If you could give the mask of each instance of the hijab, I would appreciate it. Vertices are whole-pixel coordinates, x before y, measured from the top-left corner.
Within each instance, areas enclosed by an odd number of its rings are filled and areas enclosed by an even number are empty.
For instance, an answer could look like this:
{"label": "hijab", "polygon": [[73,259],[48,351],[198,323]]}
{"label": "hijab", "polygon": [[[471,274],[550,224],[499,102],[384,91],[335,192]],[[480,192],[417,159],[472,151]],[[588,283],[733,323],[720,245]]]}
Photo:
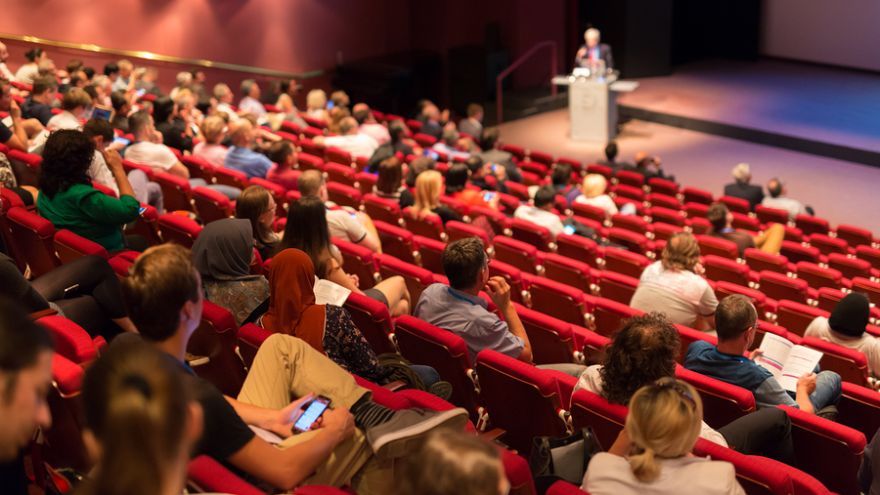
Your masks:
{"label": "hijab", "polygon": [[272,258],[269,277],[270,291],[269,309],[262,319],[262,326],[273,333],[282,333],[292,335],[304,340],[317,350],[323,352],[323,341],[326,313],[325,305],[316,305],[313,288],[315,281],[315,271],[310,257],[301,250],[290,248],[282,251]]}
{"label": "hijab", "polygon": [[858,293],[850,293],[843,298],[835,307],[830,316],[829,321],[829,326],[836,332],[849,337],[861,337],[864,332],[869,321],[870,305],[868,298],[864,294]]}
{"label": "hijab", "polygon": [[250,279],[260,277],[250,273],[254,242],[250,220],[229,218],[215,221],[207,224],[199,234],[193,246],[192,255],[195,267],[204,278],[212,280],[226,281]]}

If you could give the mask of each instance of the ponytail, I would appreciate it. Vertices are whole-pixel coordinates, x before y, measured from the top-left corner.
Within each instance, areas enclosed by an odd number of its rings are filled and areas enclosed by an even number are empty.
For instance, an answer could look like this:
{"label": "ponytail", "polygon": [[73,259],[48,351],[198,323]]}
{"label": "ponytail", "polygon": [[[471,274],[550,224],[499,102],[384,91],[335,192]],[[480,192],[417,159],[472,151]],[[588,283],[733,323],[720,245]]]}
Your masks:
{"label": "ponytail", "polygon": [[628,459],[633,474],[640,482],[649,483],[657,479],[660,473],[660,467],[656,459],[654,450],[650,448],[645,448],[636,453],[632,454]]}

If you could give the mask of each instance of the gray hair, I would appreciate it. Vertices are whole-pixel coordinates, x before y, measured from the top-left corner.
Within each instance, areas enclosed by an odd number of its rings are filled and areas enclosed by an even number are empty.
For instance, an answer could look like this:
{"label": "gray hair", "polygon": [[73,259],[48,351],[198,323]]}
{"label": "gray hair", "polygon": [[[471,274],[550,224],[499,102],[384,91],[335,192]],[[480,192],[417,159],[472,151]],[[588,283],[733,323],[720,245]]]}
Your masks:
{"label": "gray hair", "polygon": [[748,163],[739,163],[734,167],[732,171],[732,175],[734,179],[740,182],[747,182],[751,179],[750,166]]}

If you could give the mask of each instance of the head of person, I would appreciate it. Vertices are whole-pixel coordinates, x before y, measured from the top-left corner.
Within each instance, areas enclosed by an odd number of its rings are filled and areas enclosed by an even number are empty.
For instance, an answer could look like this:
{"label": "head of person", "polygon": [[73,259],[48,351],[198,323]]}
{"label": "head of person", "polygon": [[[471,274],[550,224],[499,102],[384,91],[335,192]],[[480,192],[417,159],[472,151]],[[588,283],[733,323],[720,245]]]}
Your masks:
{"label": "head of person", "polygon": [[581,186],[581,191],[584,196],[588,198],[593,198],[605,194],[607,187],[607,180],[602,174],[589,174],[584,177]]}
{"label": "head of person", "polygon": [[119,65],[115,62],[110,62],[105,64],[103,68],[103,74],[107,76],[112,80],[114,80],[119,76],[120,70]]}
{"label": "head of person", "polygon": [[301,87],[300,83],[294,79],[285,79],[279,81],[278,86],[279,93],[288,95],[291,97],[295,97]]}
{"label": "head of person", "polygon": [[429,102],[423,106],[422,111],[422,115],[425,120],[436,122],[439,122],[441,114],[439,109],[433,102]]}
{"label": "head of person", "polygon": [[870,302],[868,298],[864,293],[852,292],[845,296],[842,300],[837,303],[829,318],[829,325],[832,330],[837,333],[848,337],[857,338],[861,337],[864,333],[869,322],[870,310]]}
{"label": "head of person", "polygon": [[346,116],[340,120],[339,126],[339,130],[342,135],[353,135],[358,133],[358,123],[354,118],[350,116]]}
{"label": "head of person", "polygon": [[219,83],[214,86],[213,91],[213,95],[215,99],[222,103],[231,103],[233,99],[233,95],[231,90],[227,84],[223,83]]}
{"label": "head of person", "polygon": [[193,83],[204,83],[206,79],[206,75],[204,71],[197,68],[195,68],[190,71],[192,78]]}
{"label": "head of person", "polygon": [[72,76],[77,72],[80,71],[83,66],[83,62],[78,59],[70,59],[66,65],[65,69],[68,74]]}
{"label": "head of person", "polygon": [[201,128],[202,134],[207,144],[219,144],[225,137],[227,129],[226,122],[220,116],[213,115],[205,118],[202,123]]}
{"label": "head of person", "polygon": [[119,76],[126,79],[130,77],[134,69],[132,62],[126,59],[121,59],[117,64],[119,72]]}
{"label": "head of person", "polygon": [[88,368],[83,381],[82,394],[85,420],[84,441],[97,467],[90,479],[83,484],[83,491],[89,495],[116,493],[143,495],[183,491],[186,482],[185,467],[191,454],[203,431],[203,412],[188,382],[180,379],[180,370],[161,351],[143,341],[135,340],[112,346]]}
{"label": "head of person", "polygon": [[193,263],[200,274],[203,280],[225,281],[246,279],[255,277],[250,273],[250,266],[254,256],[254,240],[252,226],[250,220],[235,218],[225,218],[208,223],[201,232],[193,245],[192,252]]}
{"label": "head of person", "polygon": [[113,91],[110,95],[111,104],[116,115],[120,115],[126,117],[128,113],[131,109],[131,106],[123,91]]}
{"label": "head of person", "polygon": [[83,128],[83,132],[87,138],[91,139],[97,150],[103,150],[107,145],[113,141],[114,137],[114,131],[112,126],[108,120],[93,118],[86,122]]}
{"label": "head of person", "polygon": [[155,82],[158,78],[158,70],[154,67],[148,67],[146,68],[138,68],[142,71],[142,81],[151,83]]}
{"label": "head of person", "polygon": [[326,218],[326,208],[320,199],[313,196],[301,198],[290,205],[283,237],[278,247],[277,253],[289,248],[299,249],[309,255],[317,273],[321,276],[327,272],[324,263],[325,251],[329,249],[330,243],[329,229]]}
{"label": "head of person", "polygon": [[85,75],[87,80],[93,80],[93,79],[96,74],[96,69],[90,66],[85,66],[81,68],[81,72]]}
{"label": "head of person", "polygon": [[334,107],[341,107],[346,108],[350,106],[350,99],[346,92],[341,90],[338,90],[331,93],[330,98],[334,105]]}
{"label": "head of person", "polygon": [[447,146],[452,148],[456,147],[460,136],[457,130],[453,128],[448,128],[443,130],[441,137],[442,142]]}
{"label": "head of person", "polygon": [[707,211],[707,218],[712,226],[713,232],[719,232],[730,226],[733,220],[733,216],[725,204],[720,202],[711,204]]}
{"label": "head of person", "polygon": [[554,187],[559,188],[565,188],[570,183],[572,175],[572,165],[565,163],[558,163],[554,165],[551,174],[551,182]]}
{"label": "head of person", "polygon": [[484,110],[482,105],[475,103],[470,103],[467,108],[467,114],[468,118],[474,119],[474,120],[482,122],[484,115]]}
{"label": "head of person", "polygon": [[316,197],[323,201],[327,201],[327,194],[325,181],[322,173],[317,170],[304,170],[301,174],[297,181],[298,189],[303,198],[308,197]]}
{"label": "head of person", "polygon": [[273,332],[295,335],[310,341],[310,335],[319,334],[319,340],[323,338],[323,326],[326,314],[324,307],[315,305],[315,296],[313,288],[316,274],[315,267],[309,255],[300,249],[286,248],[278,252],[272,259],[269,275],[270,294],[268,311],[262,318],[263,327]]}
{"label": "head of person", "polygon": [[0,342],[4,342],[0,349],[0,414],[4,418],[0,423],[0,462],[10,462],[31,442],[37,427],[48,428],[52,422],[47,397],[52,381],[52,365],[53,341],[47,330],[33,321],[20,304],[5,298],[0,298]]}
{"label": "head of person", "polygon": [[438,430],[428,436],[412,455],[405,457],[400,468],[396,495],[503,495],[509,492],[510,486],[505,474],[498,450],[489,443],[481,440],[477,437],[452,430]]}
{"label": "head of person", "polygon": [[772,198],[779,198],[785,194],[785,189],[784,185],[780,179],[776,178],[772,178],[767,184],[767,190],[769,194]]}
{"label": "head of person", "polygon": [[678,332],[672,323],[661,313],[650,313],[626,320],[621,329],[613,336],[611,344],[606,350],[602,368],[600,372],[603,384],[602,394],[609,402],[626,405],[636,390],[663,377],[674,376],[677,357],[680,351],[680,340]]}
{"label": "head of person", "polygon": [[402,165],[400,160],[393,156],[384,160],[379,164],[377,181],[376,186],[377,191],[387,194],[395,194],[399,192],[402,186]]}
{"label": "head of person", "polygon": [[233,128],[230,134],[230,138],[234,146],[244,148],[249,148],[254,143],[255,139],[254,125],[248,119],[240,119]]}
{"label": "head of person", "polygon": [[[348,107],[332,107],[327,113],[329,120],[327,124],[327,129],[331,132],[341,134],[345,134],[342,130],[342,121],[351,116]],[[346,128],[350,128],[350,124],[347,124]]]}
{"label": "head of person", "polygon": [[5,43],[0,42],[0,63],[3,63],[7,61],[9,57],[9,54],[8,49]]}
{"label": "head of person", "polygon": [[40,77],[35,79],[32,87],[31,98],[35,101],[45,104],[51,104],[54,99],[57,88],[57,83],[54,77]]}
{"label": "head of person", "polygon": [[411,161],[408,167],[405,180],[406,185],[411,188],[416,186],[416,182],[420,174],[428,170],[434,170],[436,164],[435,164],[434,160],[429,157],[422,156]]}
{"label": "head of person", "polygon": [[240,88],[240,93],[242,97],[249,97],[259,99],[261,93],[258,83],[253,79],[246,79],[241,82]]}
{"label": "head of person", "polygon": [[607,161],[614,162],[619,152],[618,146],[615,141],[611,141],[605,146],[604,153]]}
{"label": "head of person", "polygon": [[485,167],[485,163],[481,157],[476,155],[472,155],[465,160],[465,164],[469,170],[471,179],[482,177],[484,173]]}
{"label": "head of person", "polygon": [[703,414],[702,402],[697,392],[690,384],[672,377],[666,377],[639,389],[630,400],[625,429],[632,443],[633,449],[628,459],[632,473],[640,482],[649,483],[656,480],[660,475],[661,466],[658,460],[684,457],[690,453],[699,436],[701,429]]}
{"label": "head of person", "polygon": [[167,96],[162,96],[157,98],[153,103],[153,116],[154,122],[163,123],[171,120],[176,114],[176,106],[173,100]]}
{"label": "head of person", "polygon": [[367,124],[371,124],[375,123],[375,119],[371,111],[367,105],[363,103],[358,103],[353,107],[352,111],[352,115],[358,123],[360,125]]}
{"label": "head of person", "polygon": [[470,169],[467,164],[459,163],[453,163],[449,168],[445,176],[446,188],[446,194],[451,195],[464,190],[467,185],[470,175]]}
{"label": "head of person", "polygon": [[36,63],[42,59],[46,56],[44,51],[40,48],[33,48],[25,52],[25,56],[29,63]]}
{"label": "head of person", "polygon": [[415,189],[414,208],[418,211],[424,211],[429,212],[439,206],[439,200],[443,187],[443,176],[437,170],[427,170],[419,174],[415,182]]}
{"label": "head of person", "polygon": [[271,239],[271,235],[277,206],[271,193],[266,189],[258,185],[252,185],[243,190],[236,202],[235,209],[235,214],[236,218],[249,220],[251,225],[252,233],[252,237],[262,242],[267,242]]}
{"label": "head of person", "polygon": [[533,199],[533,203],[536,208],[549,211],[553,209],[557,192],[552,186],[542,186],[537,190]]}
{"label": "head of person", "polygon": [[323,90],[319,89],[314,89],[307,92],[306,105],[308,110],[314,110],[325,109],[327,102],[327,95]]}
{"label": "head of person", "polygon": [[480,145],[481,150],[490,150],[495,148],[498,141],[500,137],[500,132],[496,127],[492,127],[483,129],[480,137],[479,135]]}
{"label": "head of person", "polygon": [[37,62],[38,74],[40,76],[49,76],[56,77],[56,67],[53,60],[47,58],[43,58]]}
{"label": "head of person", "polygon": [[396,144],[400,142],[406,135],[407,128],[402,120],[396,120],[389,123],[388,128],[390,137],[390,141],[392,144]]}
{"label": "head of person", "polygon": [[291,141],[283,140],[273,143],[268,152],[269,159],[284,169],[288,168],[297,163],[297,155],[295,147]]}
{"label": "head of person", "polygon": [[735,344],[735,347],[740,348],[744,351],[750,348],[753,342],[757,328],[758,314],[751,300],[744,295],[734,294],[726,297],[720,301],[716,309],[715,317],[716,331],[719,343]]}
{"label": "head of person", "polygon": [[39,178],[39,187],[42,193],[51,198],[77,184],[91,185],[91,181],[88,172],[95,149],[95,144],[83,132],[76,130],[59,130],[50,134],[45,144]]}
{"label": "head of person", "polygon": [[489,278],[488,259],[483,243],[478,237],[464,238],[448,244],[442,254],[442,263],[445,274],[449,280],[450,286],[454,289],[467,292],[481,290]]}
{"label": "head of person", "polygon": [[154,119],[147,110],[140,110],[129,116],[129,130],[134,136],[136,141],[149,141],[155,132]]}
{"label": "head of person", "polygon": [[695,266],[700,262],[700,250],[699,245],[696,239],[691,233],[681,232],[671,236],[662,252],[661,259],[662,266],[665,270],[688,271],[693,271]]}
{"label": "head of person", "polygon": [[0,78],[0,109],[7,111],[10,109],[12,98],[12,87],[10,83],[4,79]]}
{"label": "head of person", "polygon": [[62,110],[69,112],[78,118],[82,118],[85,114],[92,104],[92,99],[86,91],[80,88],[72,87],[62,96],[61,106]]}
{"label": "head of person", "polygon": [[739,163],[733,167],[732,171],[732,175],[734,179],[737,183],[743,184],[747,184],[751,181],[750,165],[747,163]]}
{"label": "head of person", "polygon": [[286,114],[290,114],[294,112],[295,105],[292,98],[287,93],[281,93],[276,101],[276,105],[279,109],[281,113]]}
{"label": "head of person", "polygon": [[193,263],[190,251],[180,245],[169,243],[148,248],[137,259],[131,268],[129,276],[123,280],[122,287],[123,296],[131,319],[143,338],[152,342],[162,343],[174,337],[180,337],[185,343],[200,324],[203,306],[203,295],[201,279]]}
{"label": "head of person", "polygon": [[176,77],[176,81],[177,87],[182,88],[187,88],[191,86],[193,81],[193,76],[191,72],[187,71],[182,71],[177,73]]}
{"label": "head of person", "polygon": [[592,48],[598,45],[600,41],[601,35],[599,30],[595,28],[590,28],[585,31],[584,37],[587,47]]}

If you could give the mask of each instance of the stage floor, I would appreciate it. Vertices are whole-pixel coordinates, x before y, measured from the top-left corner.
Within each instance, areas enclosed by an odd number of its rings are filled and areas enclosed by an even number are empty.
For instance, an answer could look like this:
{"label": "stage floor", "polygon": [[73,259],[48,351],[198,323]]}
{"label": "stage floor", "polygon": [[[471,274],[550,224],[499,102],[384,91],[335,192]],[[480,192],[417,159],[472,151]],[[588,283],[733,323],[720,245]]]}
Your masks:
{"label": "stage floor", "polygon": [[679,66],[672,76],[637,79],[641,84],[637,91],[621,96],[618,103],[648,111],[718,123],[780,135],[876,152],[880,151],[880,75],[773,60],[763,60],[756,62],[712,61]]}
{"label": "stage floor", "polygon": [[[832,224],[845,223],[859,225],[880,235],[880,202],[877,198],[877,190],[880,183],[880,168],[759,144],[634,119],[626,124],[618,138],[621,160],[630,161],[636,152],[644,150],[661,156],[666,170],[675,176],[680,183],[702,188],[720,197],[724,183],[730,182],[730,171],[737,162],[751,163],[755,183],[763,184],[772,177],[778,177],[786,183],[790,196],[801,200],[815,208],[817,215],[827,218]],[[503,124],[500,128],[502,140],[532,149],[548,152],[556,156],[566,156],[586,162],[598,160],[605,145],[574,142],[568,138],[568,110],[558,110]]]}

